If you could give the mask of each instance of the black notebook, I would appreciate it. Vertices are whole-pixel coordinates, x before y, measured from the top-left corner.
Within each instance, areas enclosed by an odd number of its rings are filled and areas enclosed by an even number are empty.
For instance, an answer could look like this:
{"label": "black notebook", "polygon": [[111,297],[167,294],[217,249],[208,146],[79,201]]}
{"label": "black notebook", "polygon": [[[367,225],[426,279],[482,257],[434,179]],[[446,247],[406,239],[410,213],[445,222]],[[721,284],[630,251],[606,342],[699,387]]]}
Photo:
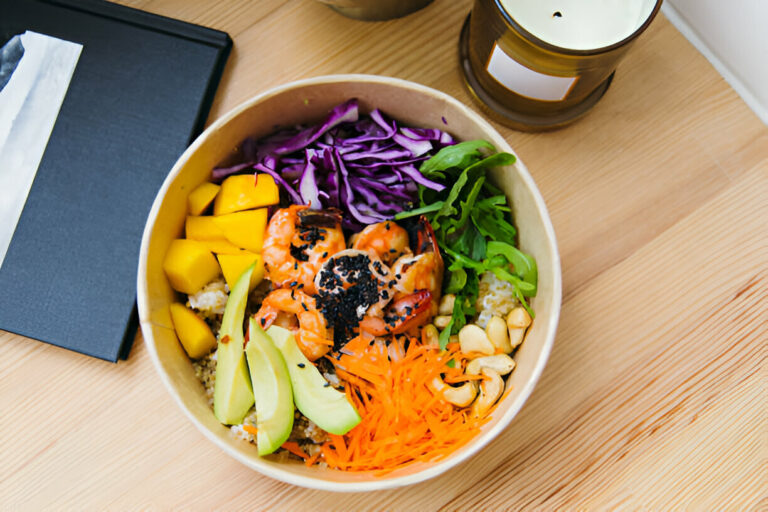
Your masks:
{"label": "black notebook", "polygon": [[0,48],[15,35],[31,31],[82,45],[78,61],[0,268],[0,328],[109,361],[127,357],[138,324],[135,305],[137,268],[142,232],[155,195],[177,158],[202,129],[232,44],[225,33],[97,0],[0,0]]}

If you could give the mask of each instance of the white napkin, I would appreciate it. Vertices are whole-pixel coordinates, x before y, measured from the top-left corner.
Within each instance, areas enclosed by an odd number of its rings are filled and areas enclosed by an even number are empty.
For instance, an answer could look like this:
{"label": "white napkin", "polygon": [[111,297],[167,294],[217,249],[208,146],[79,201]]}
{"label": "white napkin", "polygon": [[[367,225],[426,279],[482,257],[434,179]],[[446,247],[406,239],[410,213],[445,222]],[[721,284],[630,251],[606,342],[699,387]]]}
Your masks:
{"label": "white napkin", "polygon": [[28,31],[20,36],[24,53],[9,81],[0,92],[0,263],[1,267],[22,211],[79,58],[83,45]]}

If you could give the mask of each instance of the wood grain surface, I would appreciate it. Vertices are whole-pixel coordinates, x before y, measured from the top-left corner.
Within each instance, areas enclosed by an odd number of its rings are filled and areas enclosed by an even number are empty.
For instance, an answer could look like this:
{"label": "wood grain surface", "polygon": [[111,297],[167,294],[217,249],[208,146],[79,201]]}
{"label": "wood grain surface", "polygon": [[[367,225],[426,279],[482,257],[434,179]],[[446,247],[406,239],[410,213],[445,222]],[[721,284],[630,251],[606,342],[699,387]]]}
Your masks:
{"label": "wood grain surface", "polygon": [[[300,489],[265,478],[225,456],[199,433],[173,403],[154,371],[140,334],[127,361],[113,365],[0,331],[0,455],[0,509],[83,509],[418,510],[768,510],[768,130],[698,52],[660,15],[623,60],[608,94],[585,119],[560,131],[529,135],[497,126],[530,170],[548,204],[561,248],[565,293],[560,327],[551,359],[533,395],[507,430],[472,460],[432,481],[393,491],[343,495]],[[436,0],[427,8],[403,19],[373,24],[346,19],[312,0],[125,0],[127,5],[228,31],[236,43],[213,107],[209,123],[246,98],[285,81],[331,73],[372,73],[405,78],[440,89],[471,105],[457,67],[457,39],[471,1]]]}

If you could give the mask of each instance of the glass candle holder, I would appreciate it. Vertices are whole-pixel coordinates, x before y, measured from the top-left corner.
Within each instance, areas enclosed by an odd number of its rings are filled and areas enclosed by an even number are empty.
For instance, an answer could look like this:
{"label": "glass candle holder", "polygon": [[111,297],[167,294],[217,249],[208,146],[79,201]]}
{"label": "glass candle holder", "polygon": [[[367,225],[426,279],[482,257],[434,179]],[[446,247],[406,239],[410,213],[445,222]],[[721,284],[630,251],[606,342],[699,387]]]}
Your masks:
{"label": "glass candle holder", "polygon": [[462,29],[459,47],[460,63],[467,87],[486,112],[503,124],[526,131],[553,129],[572,122],[590,110],[608,89],[618,64],[633,42],[650,24],[660,8],[662,0],[477,0]]}

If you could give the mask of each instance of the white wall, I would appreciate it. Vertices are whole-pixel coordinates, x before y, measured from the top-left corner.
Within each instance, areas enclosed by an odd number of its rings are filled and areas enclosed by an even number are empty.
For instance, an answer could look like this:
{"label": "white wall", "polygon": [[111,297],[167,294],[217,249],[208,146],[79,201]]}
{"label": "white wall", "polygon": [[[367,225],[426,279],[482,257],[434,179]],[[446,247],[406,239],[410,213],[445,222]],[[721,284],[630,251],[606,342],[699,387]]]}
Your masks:
{"label": "white wall", "polygon": [[722,75],[764,123],[768,124],[768,0],[665,0],[662,10],[670,20],[702,53]]}

